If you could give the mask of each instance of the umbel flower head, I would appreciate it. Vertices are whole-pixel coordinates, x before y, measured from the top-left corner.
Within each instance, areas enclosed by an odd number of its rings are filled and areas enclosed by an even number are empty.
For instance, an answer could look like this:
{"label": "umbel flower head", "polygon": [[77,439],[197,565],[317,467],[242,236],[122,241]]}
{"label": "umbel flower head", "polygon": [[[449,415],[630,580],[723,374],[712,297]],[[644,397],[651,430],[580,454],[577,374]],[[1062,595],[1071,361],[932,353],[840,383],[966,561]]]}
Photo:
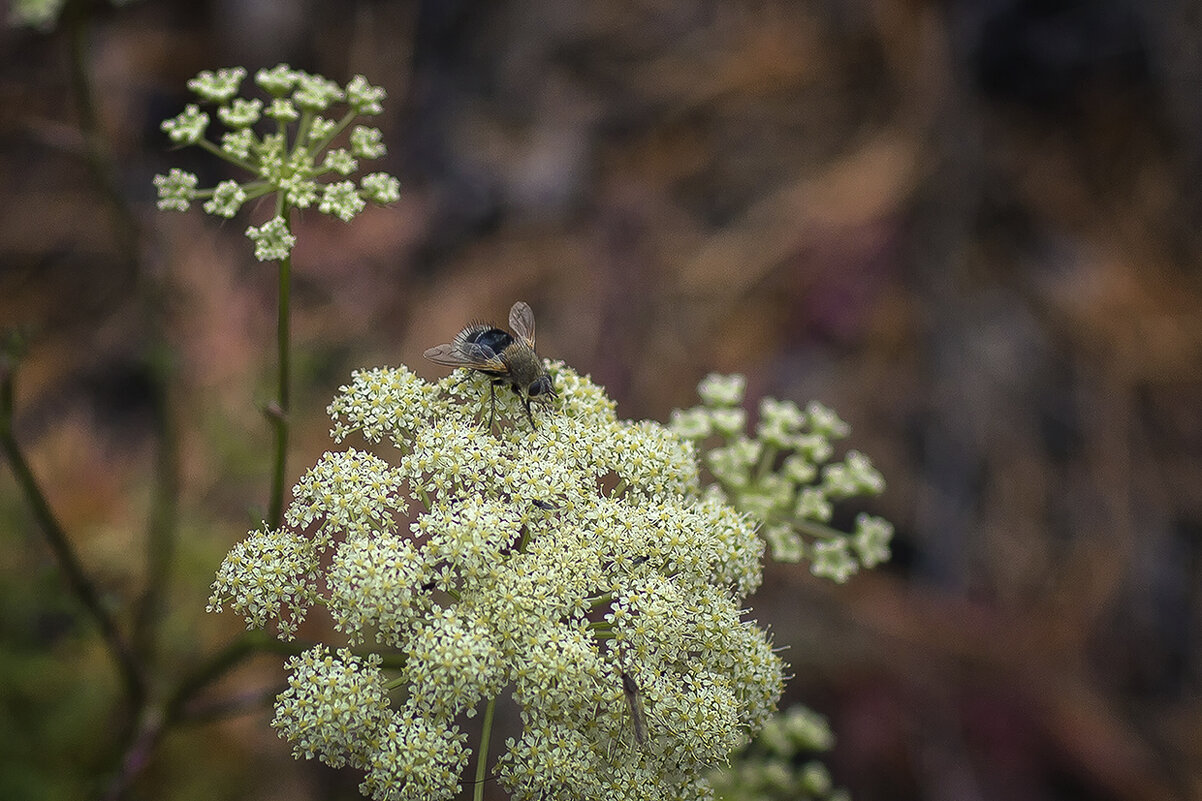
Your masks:
{"label": "umbel flower head", "polygon": [[[201,103],[216,104],[216,115],[226,130],[218,137],[208,138],[211,116],[197,104],[189,104],[181,114],[162,123],[162,128],[177,145],[197,145],[250,173],[246,181],[227,180],[210,189],[198,189],[198,176],[176,168],[154,178],[160,210],[187,211],[194,200],[203,200],[206,213],[231,219],[246,203],[275,193],[276,215],[261,226],[250,226],[245,233],[254,242],[256,258],[263,261],[287,258],[296,241],[287,224],[287,209],[317,206],[319,211],[349,221],[371,201],[383,204],[394,202],[399,198],[399,181],[386,173],[376,172],[363,176],[357,184],[346,177],[359,170],[361,160],[377,159],[386,154],[379,129],[361,125],[349,128],[356,118],[381,114],[384,89],[370,85],[363,76],[357,76],[343,87],[325,78],[281,65],[257,71],[254,80],[266,98],[237,97],[247,71],[241,67],[202,72],[187,84]],[[345,146],[332,146],[347,129]],[[338,116],[330,116],[340,105],[345,107]]]}
{"label": "umbel flower head", "polygon": [[254,628],[273,624],[290,639],[312,607],[323,605],[355,651],[317,646],[289,661],[290,687],[277,698],[275,726],[298,755],[364,770],[363,792],[375,799],[449,799],[459,791],[471,752],[461,721],[508,693],[521,711],[521,734],[508,740],[489,772],[517,799],[683,799],[711,797],[704,775],[757,732],[773,712],[781,691],[783,665],[764,631],[745,616],[744,599],[760,585],[763,546],[752,517],[700,489],[694,443],[657,423],[620,421],[604,391],[560,363],[549,362],[559,401],[531,429],[518,397],[497,393],[497,430],[480,427],[489,399],[487,379],[463,369],[432,385],[403,367],[358,371],[329,408],[335,442],[353,437],[392,446],[379,455],[354,448],[328,453],[296,484],[284,529],[254,531],[227,556],[216,579],[210,608],[232,607]]}
{"label": "umbel flower head", "polygon": [[698,386],[702,406],[673,412],[671,427],[677,434],[697,444],[710,443],[704,454],[704,464],[715,482],[707,489],[712,495],[755,517],[776,561],[797,562],[809,557],[813,574],[842,583],[861,568],[872,568],[888,560],[893,529],[887,520],[861,512],[851,535],[828,526],[836,502],[859,496],[875,496],[884,490],[884,480],[866,455],[850,450],[842,461],[832,461],[835,440],[847,436],[851,429],[831,409],[814,400],[803,411],[794,402],[763,398],[753,436],[747,435],[747,415],[742,406],[745,383],[743,376],[710,374]]}

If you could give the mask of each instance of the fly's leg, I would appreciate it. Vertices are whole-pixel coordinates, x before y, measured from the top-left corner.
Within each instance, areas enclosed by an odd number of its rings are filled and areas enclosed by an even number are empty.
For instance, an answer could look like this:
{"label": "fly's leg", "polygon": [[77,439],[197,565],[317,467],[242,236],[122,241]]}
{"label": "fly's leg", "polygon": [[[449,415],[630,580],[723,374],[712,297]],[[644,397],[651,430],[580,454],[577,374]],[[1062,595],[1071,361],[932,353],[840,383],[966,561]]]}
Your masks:
{"label": "fly's leg", "polygon": [[519,392],[519,396],[522,400],[524,409],[531,426],[532,430],[536,430],[537,428],[532,414],[529,397],[522,396]]}
{"label": "fly's leg", "polygon": [[503,383],[503,381],[498,379],[493,379],[490,383],[490,412],[487,430],[491,432],[493,428],[493,424],[495,415],[495,388],[499,383]]}

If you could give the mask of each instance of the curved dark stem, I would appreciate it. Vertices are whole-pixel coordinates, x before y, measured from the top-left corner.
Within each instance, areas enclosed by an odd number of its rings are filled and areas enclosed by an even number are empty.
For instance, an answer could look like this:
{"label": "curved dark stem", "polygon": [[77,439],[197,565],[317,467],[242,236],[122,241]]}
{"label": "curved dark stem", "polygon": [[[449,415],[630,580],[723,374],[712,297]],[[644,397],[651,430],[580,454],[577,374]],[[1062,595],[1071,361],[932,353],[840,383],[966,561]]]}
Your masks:
{"label": "curved dark stem", "polygon": [[256,652],[277,652],[291,654],[297,654],[304,650],[304,646],[294,643],[283,643],[263,632],[258,630],[245,632],[209,658],[182,679],[166,703],[167,719],[174,721],[184,717],[187,704],[209,686],[223,677],[231,670]]}
{"label": "curved dark stem", "polygon": [[153,756],[167,724],[166,714],[159,705],[149,704],[142,707],[130,733],[128,746],[123,750],[121,762],[116,772],[103,791],[100,797],[103,801],[117,801],[126,795],[135,779],[143,772]]}
{"label": "curved dark stem", "polygon": [[180,487],[177,433],[170,402],[167,360],[161,352],[163,348],[163,288],[144,271],[141,256],[141,227],[119,183],[118,172],[101,123],[88,53],[92,11],[87,0],[69,0],[63,16],[69,37],[68,49],[74,99],[84,146],[84,157],[98,189],[110,211],[119,253],[131,271],[139,301],[139,310],[149,330],[145,338],[152,352],[148,353],[155,431],[155,460],[146,535],[146,585],[134,608],[131,642],[137,655],[152,660],[156,647],[157,622],[160,617],[167,589],[175,547],[178,501]]}
{"label": "curved dark stem", "polygon": [[262,704],[269,695],[263,692],[197,709],[188,709],[189,704],[207,688],[222,678],[256,652],[300,653],[306,647],[297,643],[283,643],[260,631],[247,631],[197,667],[180,681],[162,703],[152,702],[141,705],[137,718],[125,734],[117,767],[100,796],[103,801],[116,801],[124,796],[150,762],[162,736],[173,727],[185,721],[199,722]]}
{"label": "curved dark stem", "polygon": [[16,480],[63,574],[69,589],[97,625],[103,639],[115,662],[127,696],[135,709],[145,700],[145,682],[141,667],[115,619],[102,602],[99,591],[87,575],[65,531],[55,515],[27,461],[13,431],[15,366],[7,353],[0,357],[0,448],[7,458]]}

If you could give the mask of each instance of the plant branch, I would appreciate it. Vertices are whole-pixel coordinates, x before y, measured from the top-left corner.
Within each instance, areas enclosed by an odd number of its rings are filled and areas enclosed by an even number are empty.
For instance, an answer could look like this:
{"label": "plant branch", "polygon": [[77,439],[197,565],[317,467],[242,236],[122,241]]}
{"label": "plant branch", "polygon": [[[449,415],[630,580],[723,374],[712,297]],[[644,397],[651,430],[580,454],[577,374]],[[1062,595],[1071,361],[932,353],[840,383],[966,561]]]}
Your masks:
{"label": "plant branch", "polygon": [[13,431],[15,368],[11,357],[5,353],[0,359],[0,448],[7,458],[17,482],[64,576],[70,591],[78,598],[84,609],[94,620],[116,664],[128,698],[135,707],[140,706],[145,697],[145,684],[141,667],[114,619],[102,602],[99,591],[86,573],[64,529],[51,508],[26,459]]}
{"label": "plant branch", "polygon": [[486,707],[482,725],[481,739],[478,751],[478,759],[476,770],[474,789],[474,801],[482,801],[484,785],[487,771],[487,759],[492,725],[496,702],[495,695],[489,701]]}
{"label": "plant branch", "polygon": [[282,642],[260,630],[246,631],[197,667],[179,683],[166,704],[167,718],[174,721],[183,717],[184,707],[204,689],[220,679],[255,652],[273,652],[291,655],[300,654],[307,646],[293,642]]}
{"label": "plant branch", "polygon": [[143,707],[131,731],[128,746],[122,750],[122,758],[118,768],[105,788],[101,796],[102,801],[116,801],[126,796],[134,781],[147,767],[165,730],[166,717],[162,708],[155,704],[148,704]]}
{"label": "plant branch", "polygon": [[[268,526],[279,527],[283,520],[283,505],[287,450],[289,435],[289,413],[291,404],[290,373],[291,356],[290,351],[290,304],[291,256],[287,256],[279,261],[278,282],[277,354],[278,361],[277,388],[277,400],[269,412],[275,430],[275,448],[268,517]],[[277,211],[285,221],[291,234],[291,216],[288,209],[278,207]]]}

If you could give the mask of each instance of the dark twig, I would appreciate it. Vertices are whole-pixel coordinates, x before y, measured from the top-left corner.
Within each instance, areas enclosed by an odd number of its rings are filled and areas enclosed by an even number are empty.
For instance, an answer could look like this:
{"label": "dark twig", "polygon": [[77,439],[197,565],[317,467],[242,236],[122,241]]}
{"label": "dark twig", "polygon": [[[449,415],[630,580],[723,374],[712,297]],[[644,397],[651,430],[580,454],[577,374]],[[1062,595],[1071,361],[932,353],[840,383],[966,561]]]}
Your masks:
{"label": "dark twig", "polygon": [[68,536],[52,510],[25,457],[13,431],[15,364],[10,354],[6,353],[0,356],[0,448],[7,458],[17,482],[63,574],[69,588],[96,623],[103,639],[116,662],[123,685],[132,705],[140,706],[145,697],[145,684],[140,665],[116,621],[102,602],[99,591],[86,574]]}

